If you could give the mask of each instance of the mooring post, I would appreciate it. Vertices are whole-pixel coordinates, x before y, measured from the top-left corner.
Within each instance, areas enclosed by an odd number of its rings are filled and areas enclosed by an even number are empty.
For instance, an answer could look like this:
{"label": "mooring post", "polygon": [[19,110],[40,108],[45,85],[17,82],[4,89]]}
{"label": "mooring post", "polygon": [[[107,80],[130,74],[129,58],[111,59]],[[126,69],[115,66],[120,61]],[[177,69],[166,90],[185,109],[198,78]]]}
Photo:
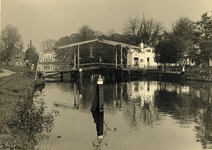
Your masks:
{"label": "mooring post", "polygon": [[82,81],[83,79],[82,80],[83,76],[82,67],[81,69],[80,67],[79,72],[79,83],[81,86],[82,83]]}
{"label": "mooring post", "polygon": [[96,93],[98,93],[97,97],[98,97],[99,108],[97,109],[99,110],[98,113],[98,118],[97,131],[98,139],[102,139],[103,137],[104,120],[104,105],[103,90],[103,78],[102,80],[101,76],[100,74],[97,82],[97,88],[98,92]]}
{"label": "mooring post", "polygon": [[100,74],[97,82],[98,89],[97,87],[98,91],[99,89],[98,95],[99,93],[98,97],[99,105],[99,111],[102,112],[104,111],[104,107],[103,100],[104,99],[103,96],[103,79],[102,79]]}

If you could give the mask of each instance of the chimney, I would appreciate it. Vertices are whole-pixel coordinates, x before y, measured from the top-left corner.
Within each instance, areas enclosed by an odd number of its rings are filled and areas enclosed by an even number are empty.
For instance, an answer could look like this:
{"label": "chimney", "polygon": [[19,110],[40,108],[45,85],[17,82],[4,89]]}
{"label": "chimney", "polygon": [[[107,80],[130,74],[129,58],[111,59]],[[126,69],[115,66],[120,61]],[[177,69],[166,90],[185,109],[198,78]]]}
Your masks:
{"label": "chimney", "polygon": [[143,43],[140,43],[141,51],[142,53],[144,49],[143,50],[144,46],[143,48]]}

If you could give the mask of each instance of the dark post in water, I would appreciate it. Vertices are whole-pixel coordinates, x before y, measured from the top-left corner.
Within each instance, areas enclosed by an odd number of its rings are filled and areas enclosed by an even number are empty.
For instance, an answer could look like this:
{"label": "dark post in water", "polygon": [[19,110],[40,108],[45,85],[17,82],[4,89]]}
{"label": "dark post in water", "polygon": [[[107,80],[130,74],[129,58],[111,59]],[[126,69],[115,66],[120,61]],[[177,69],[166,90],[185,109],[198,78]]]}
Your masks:
{"label": "dark post in water", "polygon": [[92,115],[94,119],[94,121],[96,125],[97,135],[98,139],[102,139],[103,137],[103,131],[104,115],[104,111],[103,94],[103,80],[100,75],[97,82],[97,84],[96,95],[95,95],[91,109]]}

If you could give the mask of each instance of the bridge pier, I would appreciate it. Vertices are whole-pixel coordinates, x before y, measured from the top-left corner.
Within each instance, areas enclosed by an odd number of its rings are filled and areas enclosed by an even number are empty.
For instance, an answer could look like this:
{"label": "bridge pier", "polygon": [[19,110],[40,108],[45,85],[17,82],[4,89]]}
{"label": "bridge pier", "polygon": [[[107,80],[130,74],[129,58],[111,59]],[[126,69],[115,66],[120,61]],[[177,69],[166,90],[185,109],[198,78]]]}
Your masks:
{"label": "bridge pier", "polygon": [[61,72],[60,75],[60,80],[63,81],[63,72]]}

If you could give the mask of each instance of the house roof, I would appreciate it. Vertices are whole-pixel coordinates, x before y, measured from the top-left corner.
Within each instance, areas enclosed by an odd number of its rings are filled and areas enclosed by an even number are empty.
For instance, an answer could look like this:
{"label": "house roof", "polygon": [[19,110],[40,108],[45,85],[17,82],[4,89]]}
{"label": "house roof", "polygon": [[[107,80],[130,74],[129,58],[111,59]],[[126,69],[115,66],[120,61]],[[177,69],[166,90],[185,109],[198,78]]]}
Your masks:
{"label": "house roof", "polygon": [[12,48],[8,48],[1,52],[3,52],[9,50],[18,50],[22,52],[23,51],[18,48],[14,46],[10,47]]}

